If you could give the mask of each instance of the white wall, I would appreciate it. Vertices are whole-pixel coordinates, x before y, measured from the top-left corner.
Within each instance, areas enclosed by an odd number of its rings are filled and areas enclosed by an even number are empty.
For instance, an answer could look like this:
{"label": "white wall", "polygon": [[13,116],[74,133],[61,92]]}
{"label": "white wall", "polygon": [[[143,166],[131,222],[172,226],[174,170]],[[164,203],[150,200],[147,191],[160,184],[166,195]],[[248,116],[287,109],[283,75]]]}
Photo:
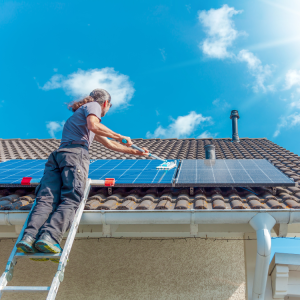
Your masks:
{"label": "white wall", "polygon": [[[91,299],[111,300],[118,299],[123,300],[176,299],[188,299],[245,300],[245,274],[244,241],[219,241],[186,239],[188,240],[169,240],[157,241],[126,239],[119,240],[111,239],[85,240],[76,240],[72,250],[69,263],[66,269],[65,278],[60,287],[57,299],[82,299],[87,300]],[[49,285],[58,265],[51,262],[35,262],[25,259],[20,259],[16,267],[14,278],[10,285]],[[14,243],[12,239],[6,240],[2,239],[0,243],[0,273],[4,271],[5,265]],[[4,295],[2,299],[46,299],[40,295],[24,294],[11,294]]]}

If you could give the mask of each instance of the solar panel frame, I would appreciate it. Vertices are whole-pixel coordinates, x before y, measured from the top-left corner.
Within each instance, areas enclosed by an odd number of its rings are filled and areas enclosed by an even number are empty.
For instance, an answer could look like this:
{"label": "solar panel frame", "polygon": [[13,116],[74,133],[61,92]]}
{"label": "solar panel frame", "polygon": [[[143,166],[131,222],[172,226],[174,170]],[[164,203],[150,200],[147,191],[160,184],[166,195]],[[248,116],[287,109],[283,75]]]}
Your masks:
{"label": "solar panel frame", "polygon": [[245,187],[274,186],[295,186],[295,182],[270,163],[267,159],[217,159],[213,160],[203,159],[189,160],[182,160],[179,169],[175,182],[175,187],[182,187],[186,186],[193,187],[237,187],[241,186]]}

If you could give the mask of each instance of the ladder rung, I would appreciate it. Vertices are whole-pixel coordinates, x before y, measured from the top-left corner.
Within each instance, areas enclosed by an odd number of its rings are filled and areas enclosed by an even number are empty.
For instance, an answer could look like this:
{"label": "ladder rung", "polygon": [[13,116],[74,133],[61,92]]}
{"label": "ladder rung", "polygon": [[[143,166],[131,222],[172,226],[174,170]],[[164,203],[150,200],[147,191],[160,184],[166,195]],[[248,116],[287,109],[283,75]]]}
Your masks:
{"label": "ladder rung", "polygon": [[50,287],[44,286],[7,286],[2,289],[3,292],[48,292],[50,289]]}
{"label": "ladder rung", "polygon": [[54,254],[52,253],[17,253],[15,255],[18,259],[19,257],[34,258],[56,258],[61,256],[61,253]]}

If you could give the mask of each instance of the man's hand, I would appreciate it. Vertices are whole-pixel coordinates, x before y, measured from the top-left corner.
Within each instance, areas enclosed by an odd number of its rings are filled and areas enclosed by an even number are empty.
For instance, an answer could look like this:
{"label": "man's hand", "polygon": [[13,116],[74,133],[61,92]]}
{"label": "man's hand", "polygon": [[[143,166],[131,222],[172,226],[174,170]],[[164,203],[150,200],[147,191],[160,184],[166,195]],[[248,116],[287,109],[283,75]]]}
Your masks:
{"label": "man's hand", "polygon": [[127,147],[127,143],[126,146],[116,141],[110,140],[105,137],[101,136],[95,135],[95,140],[101,143],[106,147],[111,150],[121,152],[123,153],[136,155],[143,156],[148,156],[149,154],[149,153],[148,149],[144,148],[141,148],[146,152],[141,152],[130,147]]}
{"label": "man's hand", "polygon": [[[118,140],[121,144],[126,146],[129,147],[133,144],[130,138],[131,137],[121,136],[120,136]],[[127,143],[123,143],[123,139],[124,139],[128,142]]]}

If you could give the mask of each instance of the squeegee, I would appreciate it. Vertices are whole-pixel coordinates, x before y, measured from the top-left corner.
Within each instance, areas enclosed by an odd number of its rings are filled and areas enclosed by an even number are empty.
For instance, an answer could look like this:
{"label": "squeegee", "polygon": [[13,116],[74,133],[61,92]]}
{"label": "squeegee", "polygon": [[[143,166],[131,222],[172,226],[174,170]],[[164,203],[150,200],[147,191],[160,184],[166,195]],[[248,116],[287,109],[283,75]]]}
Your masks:
{"label": "squeegee", "polygon": [[[163,163],[155,168],[157,169],[164,170],[168,170],[173,168],[177,166],[176,162],[172,161],[173,162],[168,162],[168,161],[157,156],[153,154],[149,153],[149,157],[152,157],[158,160],[163,161]],[[143,149],[133,144],[131,146],[132,148],[137,150],[141,152],[146,152]],[[125,144],[128,142],[126,141],[128,140],[124,139],[121,141]]]}

